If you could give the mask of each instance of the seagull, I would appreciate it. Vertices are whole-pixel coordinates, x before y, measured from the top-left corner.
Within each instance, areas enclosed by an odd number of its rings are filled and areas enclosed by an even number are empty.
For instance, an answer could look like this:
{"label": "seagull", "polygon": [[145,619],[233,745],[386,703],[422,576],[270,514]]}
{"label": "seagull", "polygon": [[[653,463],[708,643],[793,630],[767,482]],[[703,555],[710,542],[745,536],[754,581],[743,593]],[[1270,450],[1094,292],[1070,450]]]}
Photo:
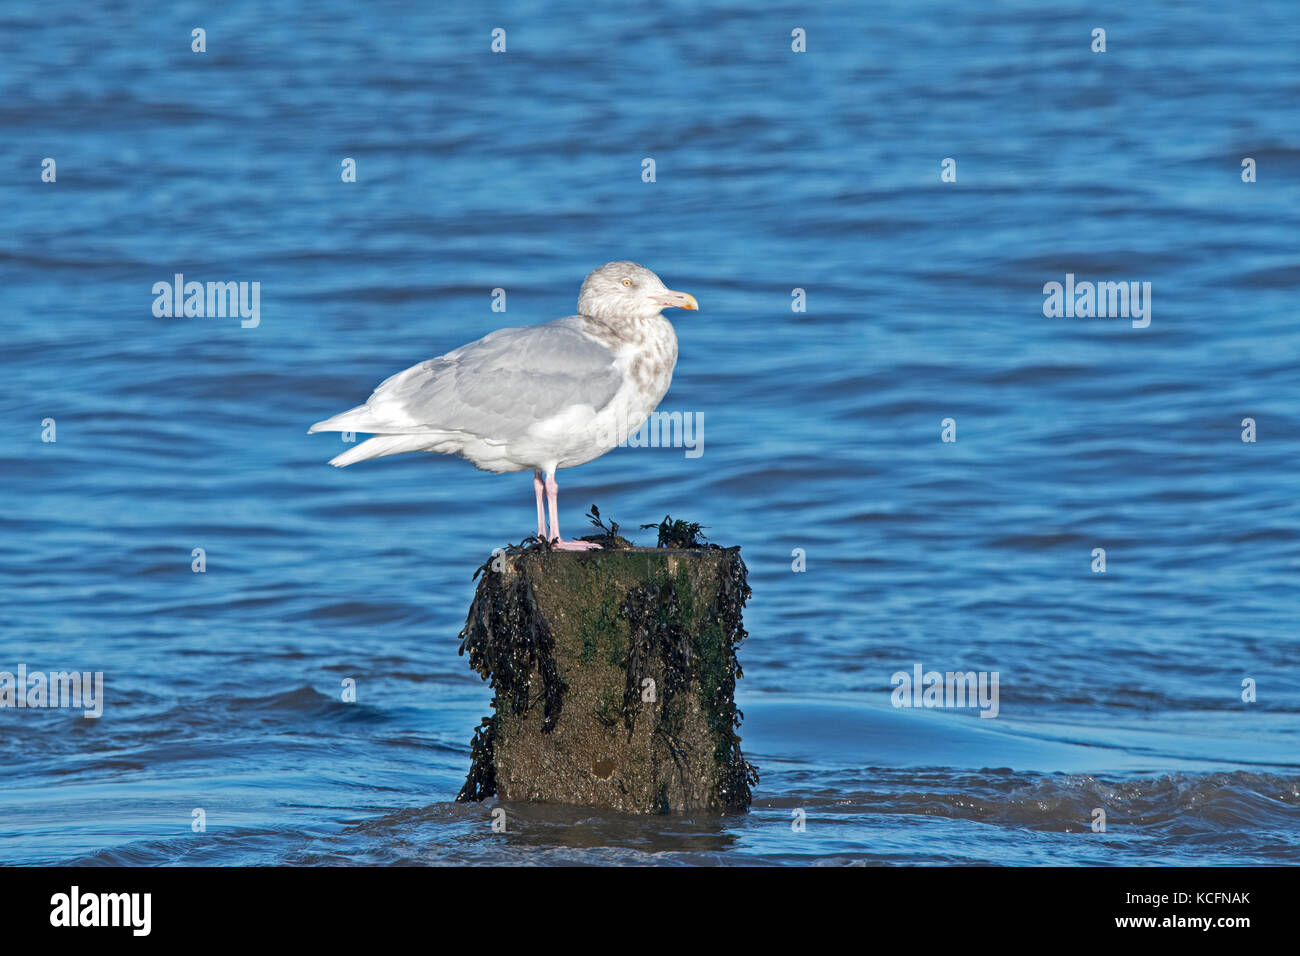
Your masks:
{"label": "seagull", "polygon": [[[693,295],[668,289],[654,272],[632,261],[613,261],[593,270],[581,285],[576,314],[538,325],[501,329],[454,350],[396,373],[381,383],[365,403],[310,426],[309,432],[361,432],[375,435],[328,462],[339,468],[364,460],[413,451],[460,455],[482,470],[498,473],[533,470],[539,538],[562,550],[583,550],[600,547],[592,542],[563,540],[558,521],[556,471],[593,461],[640,428],[668,391],[679,350],[673,326],[661,313],[666,308],[699,309]],[[549,528],[543,501],[544,492],[549,503]]]}

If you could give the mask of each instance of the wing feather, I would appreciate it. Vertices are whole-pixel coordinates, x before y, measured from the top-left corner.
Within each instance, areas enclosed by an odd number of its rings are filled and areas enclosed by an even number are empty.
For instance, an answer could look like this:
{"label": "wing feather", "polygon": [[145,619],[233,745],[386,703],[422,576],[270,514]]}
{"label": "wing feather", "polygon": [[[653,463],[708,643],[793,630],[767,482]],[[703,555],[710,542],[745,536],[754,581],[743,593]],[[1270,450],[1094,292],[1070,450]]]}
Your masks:
{"label": "wing feather", "polygon": [[345,414],[354,430],[390,434],[433,432],[458,432],[505,443],[526,433],[530,427],[579,404],[599,410],[609,403],[624,380],[615,363],[615,352],[579,331],[577,316],[536,326],[502,329],[444,355],[399,372],[380,384],[365,405]]}

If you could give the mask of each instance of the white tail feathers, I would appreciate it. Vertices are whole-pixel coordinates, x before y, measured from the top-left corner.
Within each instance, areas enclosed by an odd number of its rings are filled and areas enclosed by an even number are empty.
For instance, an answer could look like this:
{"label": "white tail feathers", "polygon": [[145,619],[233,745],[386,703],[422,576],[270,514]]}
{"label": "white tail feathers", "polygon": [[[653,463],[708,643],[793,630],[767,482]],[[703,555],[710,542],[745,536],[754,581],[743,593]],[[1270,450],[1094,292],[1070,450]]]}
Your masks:
{"label": "white tail feathers", "polygon": [[417,435],[378,435],[363,442],[327,462],[336,467],[343,467],[361,461],[401,453],[429,449],[429,436]]}
{"label": "white tail feathers", "polygon": [[308,433],[327,431],[345,432],[350,431],[373,433],[383,426],[375,422],[371,416],[371,411],[367,405],[360,405],[312,425]]}

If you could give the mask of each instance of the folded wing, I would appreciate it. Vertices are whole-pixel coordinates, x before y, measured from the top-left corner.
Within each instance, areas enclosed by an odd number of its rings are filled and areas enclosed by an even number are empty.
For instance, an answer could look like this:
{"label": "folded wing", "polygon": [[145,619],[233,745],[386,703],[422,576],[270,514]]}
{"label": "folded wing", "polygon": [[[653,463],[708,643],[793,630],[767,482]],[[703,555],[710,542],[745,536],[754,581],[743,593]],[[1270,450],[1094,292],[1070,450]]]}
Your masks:
{"label": "folded wing", "polygon": [[452,432],[475,436],[491,441],[507,442],[526,433],[529,427],[579,404],[598,410],[608,404],[623,382],[612,350],[584,335],[577,326],[581,319],[571,317],[536,326],[499,330],[458,349],[399,372],[381,383],[365,404],[312,426],[311,431],[355,431],[388,435]]}

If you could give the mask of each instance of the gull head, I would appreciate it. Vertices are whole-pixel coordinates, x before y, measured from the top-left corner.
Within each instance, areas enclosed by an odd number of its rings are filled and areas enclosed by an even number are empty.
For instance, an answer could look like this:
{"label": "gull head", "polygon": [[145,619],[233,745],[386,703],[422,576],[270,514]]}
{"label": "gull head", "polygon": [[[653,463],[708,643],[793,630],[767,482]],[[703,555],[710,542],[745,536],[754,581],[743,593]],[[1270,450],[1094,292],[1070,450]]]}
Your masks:
{"label": "gull head", "polygon": [[628,261],[614,261],[599,267],[587,276],[582,286],[578,302],[578,313],[600,319],[629,318],[649,319],[657,315],[665,308],[678,307],[690,310],[699,309],[695,298],[689,294],[668,289],[655,273],[636,263]]}

